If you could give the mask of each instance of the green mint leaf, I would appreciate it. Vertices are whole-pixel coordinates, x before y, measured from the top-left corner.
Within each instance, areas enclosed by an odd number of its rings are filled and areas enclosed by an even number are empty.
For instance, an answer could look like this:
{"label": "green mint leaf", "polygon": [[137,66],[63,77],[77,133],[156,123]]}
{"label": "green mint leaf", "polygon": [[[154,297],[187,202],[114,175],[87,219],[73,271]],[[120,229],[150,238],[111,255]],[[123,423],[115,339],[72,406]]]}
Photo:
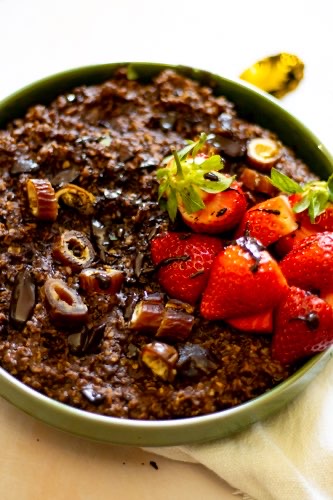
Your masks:
{"label": "green mint leaf", "polygon": [[329,200],[332,201],[333,201],[333,174],[328,178],[327,182],[329,193]]}
{"label": "green mint leaf", "polygon": [[196,158],[195,157],[202,147],[203,146],[207,139],[207,135],[203,132],[202,132],[198,141],[196,142],[194,147],[192,153],[193,158]]}
{"label": "green mint leaf", "polygon": [[196,144],[194,141],[189,141],[189,144],[183,148],[179,151],[177,152],[179,160],[181,161],[181,160],[185,159],[189,152],[192,151]]}
{"label": "green mint leaf", "polygon": [[296,213],[300,213],[304,211],[309,208],[311,197],[307,195],[304,195],[293,207],[293,211]]}
{"label": "green mint leaf", "polygon": [[180,176],[178,177],[183,178],[184,176],[182,169],[181,163],[179,159],[178,155],[176,151],[174,151],[173,154],[177,168],[177,176]]}
{"label": "green mint leaf", "polygon": [[206,160],[202,163],[201,164],[197,164],[197,167],[205,172],[220,170],[223,168],[223,164],[222,159],[219,155],[213,155]]}
{"label": "green mint leaf", "polygon": [[169,171],[168,169],[164,167],[165,168],[161,168],[156,171],[156,175],[158,180],[160,180],[164,178],[169,176]]}
{"label": "green mint leaf", "polygon": [[289,194],[296,193],[301,193],[303,190],[301,186],[296,182],[281,172],[274,168],[272,168],[271,173],[271,177],[270,179],[271,183],[281,191]]}
{"label": "green mint leaf", "polygon": [[236,176],[230,177],[224,176],[224,175],[217,172],[214,172],[217,176],[219,180],[217,181],[213,181],[207,180],[202,177],[201,179],[197,179],[196,181],[196,185],[197,185],[204,191],[208,193],[216,193],[224,191],[229,188],[235,177]]}
{"label": "green mint leaf", "polygon": [[159,186],[158,191],[158,201],[160,201],[160,200],[166,191],[169,187],[170,184],[168,180],[164,180]]}
{"label": "green mint leaf", "polygon": [[206,207],[198,192],[192,187],[194,186],[190,186],[180,191],[180,195],[185,208],[186,212],[190,214],[202,209]]}
{"label": "green mint leaf", "polygon": [[174,188],[170,188],[166,206],[170,218],[172,222],[174,222],[176,218],[178,206],[177,201],[177,193],[175,189]]}

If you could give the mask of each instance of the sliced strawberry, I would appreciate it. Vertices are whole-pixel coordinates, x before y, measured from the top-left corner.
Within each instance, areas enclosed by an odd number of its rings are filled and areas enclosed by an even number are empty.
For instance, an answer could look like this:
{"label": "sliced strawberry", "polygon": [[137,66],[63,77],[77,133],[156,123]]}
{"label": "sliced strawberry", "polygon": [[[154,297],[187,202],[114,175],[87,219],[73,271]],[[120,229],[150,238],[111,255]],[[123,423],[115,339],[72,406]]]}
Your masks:
{"label": "sliced strawberry", "polygon": [[281,260],[280,265],[282,271],[290,285],[299,287],[310,291],[333,290],[333,232],[324,232],[315,234],[304,239],[298,244]]}
{"label": "sliced strawberry", "polygon": [[300,213],[300,220],[306,224],[311,227],[316,231],[322,231],[320,232],[329,231],[333,231],[333,203],[328,203],[324,212],[319,215],[315,218],[313,223],[311,223],[310,218],[308,213],[304,212]]}
{"label": "sliced strawberry", "polygon": [[263,312],[243,317],[233,318],[229,318],[226,320],[228,324],[237,329],[241,331],[253,333],[267,334],[271,334],[273,331],[273,310],[269,310]]}
{"label": "sliced strawberry", "polygon": [[320,351],[323,351],[333,343],[333,308],[319,297],[311,294],[299,288],[291,287],[288,293],[284,298],[277,310],[275,322],[275,330],[272,347],[272,353],[273,357],[283,363],[290,363]]}
{"label": "sliced strawberry", "polygon": [[274,308],[280,301],[287,289],[287,283],[277,263],[257,240],[250,238],[240,238],[225,248],[215,259],[212,267],[209,281],[201,302],[201,315],[205,318],[210,320],[225,319],[251,315],[263,312]]}
{"label": "sliced strawberry", "polygon": [[299,227],[296,230],[289,234],[284,236],[277,241],[274,248],[277,253],[280,257],[284,257],[288,253],[299,243],[306,238],[317,233],[318,232],[315,226],[309,222],[301,221],[303,222],[298,222]]}
{"label": "sliced strawberry", "polygon": [[188,233],[167,232],[151,240],[151,254],[153,263],[157,266],[158,270],[157,276],[160,284],[171,297],[193,304],[199,299],[207,283],[211,266],[215,257],[223,249],[223,244],[221,240],[211,236]]}
{"label": "sliced strawberry", "polygon": [[[246,210],[247,204],[246,198],[240,186],[237,182],[233,182],[227,190],[217,193],[209,193],[199,190],[200,196],[205,204],[205,208],[192,213],[187,212],[182,201],[178,205],[180,212],[184,221],[193,231],[214,234],[221,233],[232,229],[239,224]],[[215,175],[212,171],[211,175]]]}
{"label": "sliced strawberry", "polygon": [[246,234],[259,240],[264,246],[268,246],[280,239],[282,237],[295,231],[298,227],[294,213],[287,197],[283,195],[266,200],[254,206],[247,211],[237,232],[237,236]]}

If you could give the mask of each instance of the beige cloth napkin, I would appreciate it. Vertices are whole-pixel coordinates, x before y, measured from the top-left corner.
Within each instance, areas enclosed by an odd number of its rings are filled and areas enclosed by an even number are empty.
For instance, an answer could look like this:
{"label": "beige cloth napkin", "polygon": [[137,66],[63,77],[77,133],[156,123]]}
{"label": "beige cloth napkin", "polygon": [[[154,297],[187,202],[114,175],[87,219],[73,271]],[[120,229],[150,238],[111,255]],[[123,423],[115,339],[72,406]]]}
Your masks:
{"label": "beige cloth napkin", "polygon": [[324,369],[299,397],[277,415],[254,425],[247,430],[230,438],[226,438],[206,444],[161,448],[149,448],[149,451],[177,460],[201,463],[216,473],[247,498],[251,497],[257,500],[333,500],[333,360],[330,360]]}

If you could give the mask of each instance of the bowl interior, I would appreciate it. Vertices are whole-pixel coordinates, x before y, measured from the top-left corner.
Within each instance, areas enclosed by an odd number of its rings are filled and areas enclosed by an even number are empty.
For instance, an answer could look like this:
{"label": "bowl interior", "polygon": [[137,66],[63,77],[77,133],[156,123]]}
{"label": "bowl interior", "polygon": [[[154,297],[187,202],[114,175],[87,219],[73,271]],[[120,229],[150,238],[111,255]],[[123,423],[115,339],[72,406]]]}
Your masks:
{"label": "bowl interior", "polygon": [[[29,388],[0,368],[0,394],[21,409],[39,419],[60,429],[91,439],[118,444],[146,446],[167,446],[193,442],[201,442],[228,436],[247,427],[257,421],[275,413],[287,403],[295,398],[300,391],[316,376],[333,354],[333,347],[309,360],[293,375],[273,389],[255,399],[237,407],[210,415],[162,422],[125,420],[97,415],[73,408],[52,400]],[[283,142],[294,149],[297,155],[305,161],[314,172],[325,178],[333,171],[333,159],[319,140],[301,123],[284,109],[276,99],[243,82],[230,80],[208,72],[183,66],[174,66],[150,63],[116,63],[75,69],[46,78],[22,89],[0,102],[0,128],[4,127],[8,121],[23,116],[28,107],[36,103],[46,104],[60,94],[67,91],[78,85],[100,83],[111,77],[117,68],[128,65],[130,77],[149,80],[161,70],[169,68],[213,87],[216,94],[225,96],[235,103],[239,115],[277,133]]]}

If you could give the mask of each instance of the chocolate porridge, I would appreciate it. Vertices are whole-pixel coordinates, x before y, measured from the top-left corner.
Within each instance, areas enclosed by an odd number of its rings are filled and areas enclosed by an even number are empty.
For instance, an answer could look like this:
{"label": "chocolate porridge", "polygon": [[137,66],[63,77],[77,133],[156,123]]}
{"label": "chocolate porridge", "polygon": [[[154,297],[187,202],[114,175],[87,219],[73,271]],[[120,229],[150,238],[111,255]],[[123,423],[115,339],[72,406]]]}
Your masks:
{"label": "chocolate porridge", "polygon": [[[225,172],[233,172],[241,180],[245,169],[254,170],[247,163],[245,154],[247,140],[257,137],[276,138],[274,134],[238,117],[235,106],[223,97],[216,97],[211,89],[167,70],[162,72],[149,84],[127,79],[126,69],[121,69],[108,81],[100,85],[79,87],[53,101],[49,106],[36,105],[29,109],[24,118],[13,120],[0,134],[0,226],[1,244],[0,269],[0,364],[8,372],[32,388],[54,399],[77,408],[114,417],[137,419],[172,419],[206,414],[236,406],[267,391],[288,377],[297,367],[282,365],[271,358],[271,337],[267,335],[249,335],[232,329],[222,322],[210,322],[201,318],[196,308],[183,312],[192,318],[192,331],[186,338],[176,334],[155,339],[172,347],[178,356],[171,379],[166,380],[156,375],[142,360],[142,352],[155,338],[149,326],[134,329],[131,321],[135,307],[143,301],[180,308],[185,305],[170,301],[159,285],[150,255],[150,240],[165,230],[188,231],[177,218],[173,224],[158,203],[156,170],[173,148],[182,149],[186,139],[195,139],[204,131],[208,136],[207,146],[223,157]],[[298,181],[313,177],[308,168],[288,148],[281,145],[282,154],[277,167]],[[260,174],[252,184],[245,180],[243,188],[247,194],[249,206],[274,194],[274,188]],[[34,215],[33,190],[45,195],[44,219]],[[60,296],[73,313],[62,315],[54,301]],[[52,185],[57,195],[57,205],[48,204],[48,188]]]}

